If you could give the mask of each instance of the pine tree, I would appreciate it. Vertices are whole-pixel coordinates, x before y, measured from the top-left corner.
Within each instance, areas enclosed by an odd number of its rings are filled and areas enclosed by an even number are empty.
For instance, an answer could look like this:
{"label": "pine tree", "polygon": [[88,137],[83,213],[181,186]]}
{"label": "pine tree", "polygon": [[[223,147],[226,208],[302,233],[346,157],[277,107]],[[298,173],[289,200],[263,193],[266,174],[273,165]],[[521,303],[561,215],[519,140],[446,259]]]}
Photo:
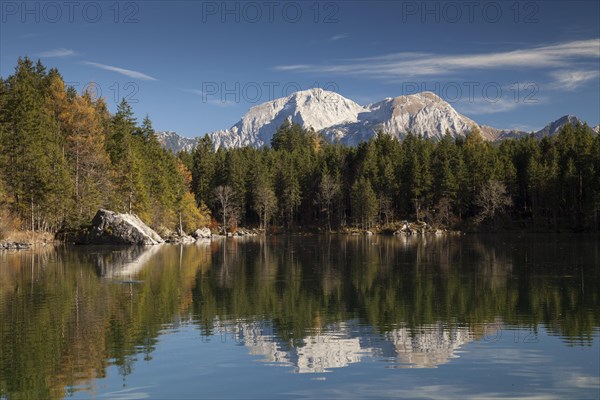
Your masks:
{"label": "pine tree", "polygon": [[375,218],[378,210],[377,199],[369,180],[364,177],[360,177],[354,184],[352,187],[351,197],[352,209],[352,214],[355,221],[364,229],[369,229]]}
{"label": "pine tree", "polygon": [[139,134],[146,140],[154,136],[155,132],[152,126],[152,122],[147,114],[146,115],[139,130]]}
{"label": "pine tree", "polygon": [[285,165],[282,171],[280,171],[278,189],[279,208],[282,213],[283,218],[288,228],[293,228],[296,215],[296,212],[302,201],[302,196],[301,187],[296,170],[289,162],[283,165]]}
{"label": "pine tree", "polygon": [[193,164],[192,171],[192,186],[198,205],[202,202],[207,204],[212,203],[214,190],[213,184],[216,170],[216,160],[212,142],[209,136],[205,135],[198,143],[192,153]]}
{"label": "pine tree", "polygon": [[46,229],[54,222],[48,220],[50,207],[47,202],[50,194],[56,193],[52,184],[52,161],[55,157],[49,121],[44,112],[44,90],[45,70],[39,62],[36,66],[27,58],[20,58],[14,75],[8,78],[8,90],[2,111],[4,149],[7,153],[4,159],[4,167],[7,189],[12,198],[13,209],[31,230]]}
{"label": "pine tree", "polygon": [[145,189],[142,175],[143,169],[141,154],[143,146],[143,139],[138,135],[134,135],[136,131],[136,120],[129,105],[124,98],[118,106],[117,111],[111,122],[110,133],[106,145],[115,173],[115,192],[114,205],[119,211],[139,214],[142,219],[147,219],[149,206],[147,194]]}

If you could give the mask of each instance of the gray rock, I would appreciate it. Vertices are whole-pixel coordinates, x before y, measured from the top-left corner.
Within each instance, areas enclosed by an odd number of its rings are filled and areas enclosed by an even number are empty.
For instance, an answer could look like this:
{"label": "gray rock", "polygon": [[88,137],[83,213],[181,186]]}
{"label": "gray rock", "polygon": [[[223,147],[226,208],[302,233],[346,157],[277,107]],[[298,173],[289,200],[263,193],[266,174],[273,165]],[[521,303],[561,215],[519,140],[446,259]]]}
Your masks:
{"label": "gray rock", "polygon": [[205,227],[205,228],[198,229],[191,235],[197,239],[202,239],[200,238],[209,239],[211,238],[211,232],[209,228]]}
{"label": "gray rock", "polygon": [[143,222],[135,214],[122,214],[107,210],[99,209],[92,221],[91,225],[80,231],[76,237],[75,242],[79,244],[117,244],[140,245],[156,245],[165,242],[160,236]]}
{"label": "gray rock", "polygon": [[177,243],[186,244],[194,243],[197,240],[193,237],[188,235],[181,235],[183,236],[179,236],[178,239]]}
{"label": "gray rock", "polygon": [[164,237],[164,239],[165,243],[176,244],[183,244],[192,243],[196,241],[194,240],[197,240],[190,236],[184,235],[185,236],[175,235],[170,235],[172,236]]}

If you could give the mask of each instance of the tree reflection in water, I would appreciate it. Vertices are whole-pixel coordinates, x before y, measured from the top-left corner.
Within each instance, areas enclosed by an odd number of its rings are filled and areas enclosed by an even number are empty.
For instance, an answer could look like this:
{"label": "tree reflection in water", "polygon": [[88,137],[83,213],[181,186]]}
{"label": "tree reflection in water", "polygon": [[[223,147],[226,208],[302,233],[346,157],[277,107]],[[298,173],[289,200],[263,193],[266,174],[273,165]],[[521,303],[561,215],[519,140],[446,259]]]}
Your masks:
{"label": "tree reflection in water", "polygon": [[460,346],[475,340],[493,340],[499,330],[515,327],[534,333],[540,323],[570,346],[589,346],[599,323],[600,244],[592,238],[539,235],[518,237],[485,236],[412,238],[323,236],[317,237],[276,237],[223,240],[188,246],[163,246],[147,248],[65,247],[45,248],[34,251],[0,254],[0,395],[9,398],[62,398],[68,390],[89,389],[95,378],[105,377],[107,367],[115,364],[124,377],[131,372],[137,358],[150,360],[162,330],[181,324],[197,325],[206,341],[217,335],[242,342],[252,355],[258,355],[266,362],[287,366],[297,372],[322,372],[361,361],[365,357],[379,357],[398,367],[434,367],[451,361]]}

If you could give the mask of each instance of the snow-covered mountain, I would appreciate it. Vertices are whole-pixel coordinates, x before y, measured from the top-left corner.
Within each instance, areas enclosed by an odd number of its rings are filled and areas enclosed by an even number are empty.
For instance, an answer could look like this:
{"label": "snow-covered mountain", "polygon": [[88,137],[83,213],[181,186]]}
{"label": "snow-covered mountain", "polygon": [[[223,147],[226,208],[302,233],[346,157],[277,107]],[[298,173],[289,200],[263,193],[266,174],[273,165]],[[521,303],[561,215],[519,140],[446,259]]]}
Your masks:
{"label": "snow-covered mountain", "polygon": [[485,139],[494,140],[496,132],[486,127],[481,126],[474,121],[456,111],[450,104],[431,92],[423,92],[418,94],[387,98],[382,101],[368,105],[358,114],[356,122],[339,124],[323,129],[323,133],[332,141],[338,141],[350,145],[355,145],[372,137],[379,131],[388,133],[400,139],[404,138],[409,131],[427,138],[441,139],[447,130],[454,136],[463,136],[475,126],[479,128]]}
{"label": "snow-covered mountain", "polygon": [[432,138],[441,138],[448,129],[455,136],[462,136],[476,125],[481,131],[485,138],[489,140],[495,139],[496,131],[481,127],[474,121],[459,113],[449,104],[433,93],[429,92],[391,98],[365,106],[360,105],[334,92],[318,89],[312,89],[294,93],[287,97],[278,99],[253,107],[239,122],[229,129],[215,132],[211,134],[216,147],[262,146],[267,145],[278,128],[287,120],[321,132],[331,141],[351,145],[355,145],[374,136],[379,131],[383,131],[401,139],[409,132]]}
{"label": "snow-covered mountain", "polygon": [[252,107],[237,124],[226,130],[221,130],[210,134],[216,147],[222,146],[226,148],[248,146],[261,147],[269,144],[273,135],[280,126],[287,120],[301,125],[305,128],[312,128],[318,131],[324,130],[329,127],[357,123],[359,114],[365,111],[365,108],[352,101],[334,92],[317,89],[313,89],[294,93],[287,97],[281,98]]}
{"label": "snow-covered mountain", "polygon": [[[475,126],[479,129],[484,139],[493,141],[524,136],[530,133],[514,130],[502,130],[479,124],[456,111],[450,104],[431,92],[425,92],[385,99],[379,102],[363,106],[334,92],[318,89],[310,89],[252,107],[237,123],[228,129],[209,133],[216,148],[230,148],[248,146],[261,147],[269,144],[274,133],[287,120],[321,132],[330,142],[337,142],[352,146],[371,138],[380,130],[402,140],[409,131],[428,138],[439,139],[448,131],[455,137],[463,136]],[[164,146],[174,151],[191,149],[197,143],[197,139],[182,138],[173,132],[161,132],[156,135]],[[574,116],[565,116],[551,123],[541,130],[535,133],[536,138],[554,134],[564,125],[570,123],[574,124],[581,121]]]}
{"label": "snow-covered mountain", "polygon": [[191,152],[198,142],[199,138],[189,138],[180,136],[176,132],[172,131],[165,131],[163,132],[157,132],[156,137],[163,147],[175,153],[183,150]]}

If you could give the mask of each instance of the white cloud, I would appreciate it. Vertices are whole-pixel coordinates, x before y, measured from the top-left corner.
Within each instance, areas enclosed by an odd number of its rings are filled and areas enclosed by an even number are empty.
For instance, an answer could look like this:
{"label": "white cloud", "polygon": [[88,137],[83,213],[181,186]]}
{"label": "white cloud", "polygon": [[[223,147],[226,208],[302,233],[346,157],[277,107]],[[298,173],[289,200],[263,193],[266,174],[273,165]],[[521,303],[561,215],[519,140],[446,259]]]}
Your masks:
{"label": "white cloud", "polygon": [[310,65],[306,64],[297,64],[295,65],[291,65],[279,66],[275,67],[276,70],[281,71],[295,71],[293,70],[305,71],[309,69],[314,68]]}
{"label": "white cloud", "polygon": [[73,56],[77,54],[76,52],[70,49],[62,48],[58,48],[60,49],[55,49],[41,52],[38,55],[43,58],[47,58],[64,57]]}
{"label": "white cloud", "polygon": [[118,73],[134,79],[156,81],[157,79],[151,76],[145,74],[141,72],[122,68],[93,62],[84,61],[83,64],[110,71],[116,72]]}
{"label": "white cloud", "polygon": [[558,70],[550,73],[551,77],[555,79],[554,83],[552,84],[552,88],[559,89],[563,89],[572,90],[577,88],[581,86],[587,82],[591,80],[598,79],[600,76],[600,71],[596,70]]}
{"label": "white cloud", "polygon": [[426,53],[402,52],[373,57],[355,59],[327,65],[286,65],[276,66],[274,70],[285,71],[293,70],[303,72],[335,73],[353,75],[364,75],[372,77],[386,77],[429,76],[445,74],[468,70],[523,68],[566,68],[575,58],[600,59],[600,39],[585,40],[561,43],[533,48],[491,53],[446,55]]}
{"label": "white cloud", "polygon": [[337,41],[343,39],[348,38],[350,35],[346,33],[342,34],[338,34],[330,37],[329,40],[332,41]]}
{"label": "white cloud", "polygon": [[473,100],[468,100],[460,101],[454,104],[455,108],[459,109],[461,113],[464,113],[468,115],[486,115],[507,112],[523,106],[527,106],[538,105],[544,102],[547,99],[537,98],[531,101],[526,101],[522,99],[516,100],[510,96],[505,96],[493,101],[489,99],[481,98]]}

